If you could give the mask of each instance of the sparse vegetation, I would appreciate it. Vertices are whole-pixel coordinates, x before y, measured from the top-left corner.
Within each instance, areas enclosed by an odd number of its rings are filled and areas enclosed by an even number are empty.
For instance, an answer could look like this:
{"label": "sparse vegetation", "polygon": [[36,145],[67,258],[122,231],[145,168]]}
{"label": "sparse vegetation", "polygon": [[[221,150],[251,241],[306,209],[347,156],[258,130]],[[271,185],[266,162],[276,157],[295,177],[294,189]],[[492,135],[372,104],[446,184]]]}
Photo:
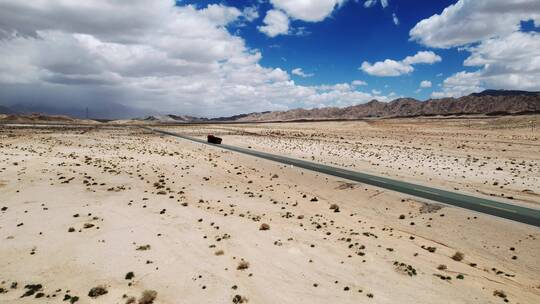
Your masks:
{"label": "sparse vegetation", "polygon": [[464,254],[458,251],[458,252],[455,253],[451,258],[456,261],[462,261],[464,257]]}
{"label": "sparse vegetation", "polygon": [[434,253],[436,251],[436,247],[428,246],[426,246],[422,245],[421,248],[428,251],[429,252]]}
{"label": "sparse vegetation", "polygon": [[157,297],[157,292],[153,290],[144,290],[138,302],[138,304],[150,304],[154,303],[154,302]]}
{"label": "sparse vegetation", "polygon": [[243,260],[241,261],[240,261],[237,267],[237,270],[243,270],[248,269],[250,265],[248,261]]}
{"label": "sparse vegetation", "polygon": [[331,204],[329,208],[329,209],[334,211],[335,212],[340,212],[339,206],[336,204]]}
{"label": "sparse vegetation", "polygon": [[24,297],[32,296],[43,288],[42,284],[28,284],[23,287],[28,290],[21,296],[21,298]]}
{"label": "sparse vegetation", "polygon": [[151,245],[147,244],[148,245],[141,245],[136,248],[136,250],[140,251],[144,251],[149,250],[151,249]]}
{"label": "sparse vegetation", "polygon": [[447,268],[447,266],[443,264],[439,264],[441,265],[438,265],[437,269],[440,270],[446,270]]}
{"label": "sparse vegetation", "polygon": [[106,286],[102,285],[94,287],[89,291],[88,295],[89,297],[94,298],[104,295],[108,293]]}
{"label": "sparse vegetation", "polygon": [[416,269],[412,266],[402,262],[394,261],[393,265],[395,266],[396,271],[406,274],[412,277],[417,275],[417,273]]}
{"label": "sparse vegetation", "polygon": [[[57,131],[56,127],[39,136],[56,144],[50,148],[40,142],[42,156],[12,168],[7,158],[33,156],[28,145],[10,138],[14,144],[0,158],[1,192],[5,189],[7,193],[0,206],[9,205],[0,215],[7,223],[1,242],[10,248],[20,248],[22,255],[6,254],[0,257],[13,269],[32,269],[25,278],[8,271],[0,284],[0,301],[14,301],[24,293],[32,292],[22,302],[99,303],[133,304],[172,301],[241,303],[261,301],[252,288],[252,283],[271,285],[284,276],[303,279],[287,281],[280,297],[299,302],[318,302],[321,295],[332,295],[335,302],[407,302],[408,288],[418,288],[418,302],[428,302],[435,293],[439,302],[447,302],[451,291],[464,292],[458,299],[499,302],[530,303],[540,288],[528,269],[535,260],[530,257],[539,236],[525,227],[505,226],[505,233],[484,228],[496,220],[460,209],[432,207],[409,195],[399,203],[403,195],[361,183],[336,189],[339,179],[290,167],[251,160],[240,163],[244,156],[211,147],[187,144],[182,146],[172,138],[155,136],[140,128],[87,127],[104,140],[79,135],[78,131]],[[493,171],[494,161],[481,154],[488,147],[480,135],[470,142],[480,141],[480,148],[437,159],[448,145],[462,145],[461,138],[441,142],[436,135],[422,140],[435,142],[421,147],[414,139],[404,138],[386,125],[394,121],[373,119],[371,130],[383,123],[389,131],[386,139],[357,136],[346,121],[340,128],[347,128],[348,148],[343,150],[325,131],[304,130],[298,134],[246,137],[242,144],[254,144],[256,150],[288,152],[286,143],[299,148],[313,145],[314,149],[289,154],[300,159],[308,159],[312,153],[320,163],[361,171],[368,165],[386,174],[409,175],[417,182],[431,177],[434,187],[439,185],[436,175],[448,176],[448,190],[457,187],[464,191],[484,191],[505,199],[510,191],[519,198],[529,198],[538,194],[532,177],[527,180],[520,177],[529,169],[536,173],[535,161],[509,160],[499,156],[500,149],[488,152],[504,169],[502,176],[484,175],[474,163]],[[88,267],[78,267],[84,282],[71,282],[74,260],[63,251],[48,263],[55,268],[54,279],[32,275],[43,270],[43,259],[52,253],[51,246],[61,246],[63,236],[74,246],[85,247],[84,262]],[[379,269],[380,280],[397,283],[393,292],[384,293],[377,282],[358,278]],[[23,202],[33,195],[25,185],[30,181],[52,191],[28,205]],[[243,125],[229,125],[221,132],[230,132],[232,144],[238,143]],[[428,156],[434,172],[413,164],[419,153]],[[51,192],[59,185],[58,176],[75,177],[69,185],[63,185],[59,196]],[[96,299],[87,296],[91,287],[105,283],[106,295],[93,291]],[[159,290],[159,296],[142,297],[144,288]],[[187,125],[185,133],[200,137],[202,131]],[[42,281],[44,286],[32,291],[22,286]],[[121,184],[125,186],[125,193],[105,192]],[[128,250],[122,254],[102,255],[103,250]],[[264,127],[249,125],[250,131],[267,134]],[[410,158],[399,157],[402,144],[407,147]],[[71,190],[81,196],[76,199],[61,196]],[[57,225],[45,226],[39,220],[57,220]],[[511,187],[530,188],[536,192],[524,193]],[[13,280],[19,280],[18,290],[8,288]],[[114,266],[95,271],[103,263]],[[395,163],[389,162],[388,153],[393,153]],[[269,180],[274,172],[279,172],[279,178]],[[494,289],[505,289],[504,298]],[[385,141],[384,147],[378,148],[377,140]],[[505,135],[496,140],[511,142]],[[159,126],[175,132],[174,126]],[[252,246],[264,254],[256,256]],[[185,282],[191,291],[183,293]],[[39,163],[40,167],[34,172],[32,166]],[[524,148],[514,145],[512,152]],[[332,211],[346,208],[338,215]],[[466,161],[468,170],[459,166]],[[162,189],[167,195],[155,195]],[[376,291],[379,299],[370,299]],[[221,278],[231,279],[222,285]],[[324,156],[329,150],[336,155]],[[85,163],[86,154],[93,158]],[[487,259],[485,251],[493,251]],[[497,179],[498,187],[490,186]],[[85,229],[84,224],[96,225]],[[0,139],[0,147],[7,145]]]}
{"label": "sparse vegetation", "polygon": [[493,293],[494,296],[499,297],[504,299],[508,298],[507,297],[506,293],[502,290],[495,290]]}
{"label": "sparse vegetation", "polygon": [[237,294],[233,297],[232,301],[234,304],[247,303],[247,298],[244,297]]}

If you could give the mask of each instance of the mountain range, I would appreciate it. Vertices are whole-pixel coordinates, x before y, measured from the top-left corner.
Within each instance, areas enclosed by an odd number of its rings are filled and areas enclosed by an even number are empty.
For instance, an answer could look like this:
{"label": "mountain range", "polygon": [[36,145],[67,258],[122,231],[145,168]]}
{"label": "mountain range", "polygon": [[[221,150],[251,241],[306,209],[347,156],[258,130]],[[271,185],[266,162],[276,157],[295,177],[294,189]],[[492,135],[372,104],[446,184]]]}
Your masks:
{"label": "mountain range", "polygon": [[421,101],[411,98],[399,98],[389,102],[382,102],[375,100],[362,104],[342,108],[330,107],[311,109],[299,109],[261,113],[252,113],[237,120],[242,121],[279,121],[302,120],[347,119],[354,119],[370,117],[400,117],[464,115],[479,114],[491,115],[540,113],[540,92],[489,90],[458,98],[450,98],[432,99]]}
{"label": "mountain range", "polygon": [[[278,121],[348,119],[357,119],[371,117],[400,117],[466,115],[478,114],[485,115],[494,115],[540,113],[540,92],[536,92],[509,90],[488,90],[472,94],[458,98],[450,98],[432,99],[421,101],[411,98],[399,98],[389,102],[382,102],[375,100],[362,104],[342,108],[334,107],[328,107],[309,109],[296,109],[285,111],[270,111],[235,115],[227,117],[205,118],[174,114],[145,116],[135,119],[151,122],[173,123],[178,122],[187,123],[191,122],[236,121],[244,122],[257,121]],[[26,114],[36,112],[50,114],[65,114],[70,115],[71,113],[45,111],[40,107],[10,107],[0,106],[0,114]],[[127,112],[125,106],[114,106]],[[100,118],[113,118],[111,117],[96,117]]]}

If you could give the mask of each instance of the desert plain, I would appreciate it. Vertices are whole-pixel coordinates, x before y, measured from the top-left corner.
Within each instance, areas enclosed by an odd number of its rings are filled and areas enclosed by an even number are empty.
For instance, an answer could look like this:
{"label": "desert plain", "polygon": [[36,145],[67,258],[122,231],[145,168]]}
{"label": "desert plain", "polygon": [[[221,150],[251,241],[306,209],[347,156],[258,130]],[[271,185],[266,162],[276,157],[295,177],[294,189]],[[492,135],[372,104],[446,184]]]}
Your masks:
{"label": "desert plain", "polygon": [[[540,303],[540,230],[536,227],[252,157],[211,146],[156,134],[125,121],[120,124],[108,123],[52,125],[12,124],[0,125],[0,303],[398,303]],[[225,143],[475,195],[536,209],[540,206],[540,119],[539,115],[496,117],[373,119],[353,121],[271,123],[158,125],[152,127],[200,138],[210,134],[222,137]]]}

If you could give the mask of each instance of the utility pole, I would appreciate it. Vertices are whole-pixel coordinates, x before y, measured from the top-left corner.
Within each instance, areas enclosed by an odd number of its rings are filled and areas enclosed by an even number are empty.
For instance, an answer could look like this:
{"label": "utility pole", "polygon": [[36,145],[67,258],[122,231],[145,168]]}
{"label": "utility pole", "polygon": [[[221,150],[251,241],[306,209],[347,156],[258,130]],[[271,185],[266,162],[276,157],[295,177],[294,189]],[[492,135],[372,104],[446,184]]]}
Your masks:
{"label": "utility pole", "polygon": [[86,109],[86,119],[89,119],[89,111],[87,106]]}

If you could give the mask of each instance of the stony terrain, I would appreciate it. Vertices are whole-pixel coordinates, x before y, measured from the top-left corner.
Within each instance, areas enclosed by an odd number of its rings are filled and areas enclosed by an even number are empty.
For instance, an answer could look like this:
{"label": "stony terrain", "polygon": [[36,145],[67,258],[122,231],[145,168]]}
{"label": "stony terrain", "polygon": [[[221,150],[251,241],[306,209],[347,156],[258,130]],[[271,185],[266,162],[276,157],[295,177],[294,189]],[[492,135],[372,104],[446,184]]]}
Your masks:
{"label": "stony terrain", "polygon": [[[0,303],[397,303],[535,303],[540,301],[540,232],[537,228],[342,180],[182,140],[161,136],[136,128],[117,126],[29,127],[0,125]],[[527,199],[530,205],[538,201],[538,136],[522,129],[496,129],[492,123],[470,122],[475,128],[439,122],[380,121],[316,124],[175,127],[175,131],[201,135],[211,129],[229,142],[339,165],[376,170],[386,174],[414,175],[418,180],[428,180],[426,171],[437,184],[448,177],[451,185],[467,190],[464,178],[455,177],[454,171],[465,171],[467,179],[479,175],[470,185],[498,182],[503,188],[485,185],[490,191]]]}

